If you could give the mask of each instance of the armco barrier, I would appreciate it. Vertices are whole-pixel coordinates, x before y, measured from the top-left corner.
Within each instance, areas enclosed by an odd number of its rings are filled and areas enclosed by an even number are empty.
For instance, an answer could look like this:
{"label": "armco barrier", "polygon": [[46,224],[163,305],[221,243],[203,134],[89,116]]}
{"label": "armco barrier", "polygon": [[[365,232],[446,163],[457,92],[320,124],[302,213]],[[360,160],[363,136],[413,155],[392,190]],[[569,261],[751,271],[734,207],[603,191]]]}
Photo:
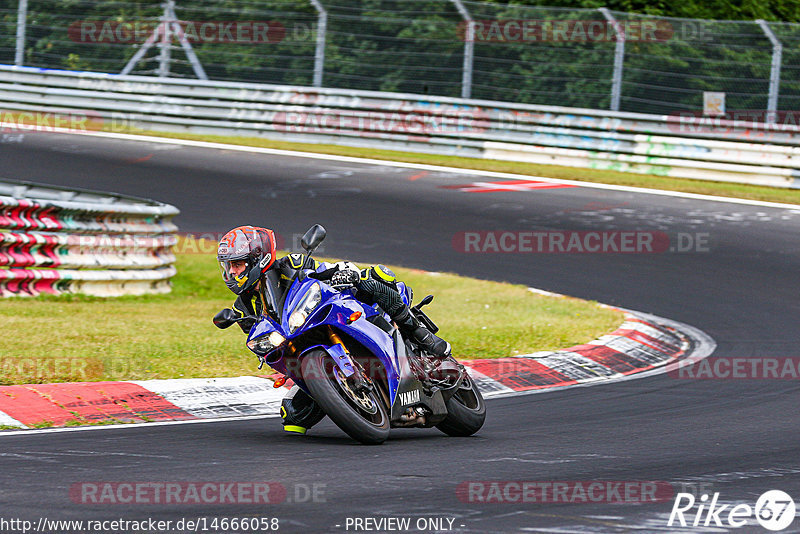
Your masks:
{"label": "armco barrier", "polygon": [[173,247],[177,241],[175,234],[177,227],[170,221],[179,211],[173,206],[130,197],[0,180],[0,296],[76,293],[104,296],[170,292],[169,280],[175,273]]}
{"label": "armco barrier", "polygon": [[[2,112],[3,127],[25,131],[47,130],[54,127],[119,131],[138,128],[165,131],[251,136],[288,141],[339,144],[635,172],[688,178],[758,184],[779,187],[800,187],[800,129],[798,125],[716,120],[708,118],[652,115],[379,92],[144,77],[0,66],[0,97],[7,109],[30,112],[25,116]],[[61,112],[72,116],[48,123],[35,119],[34,111]]]}

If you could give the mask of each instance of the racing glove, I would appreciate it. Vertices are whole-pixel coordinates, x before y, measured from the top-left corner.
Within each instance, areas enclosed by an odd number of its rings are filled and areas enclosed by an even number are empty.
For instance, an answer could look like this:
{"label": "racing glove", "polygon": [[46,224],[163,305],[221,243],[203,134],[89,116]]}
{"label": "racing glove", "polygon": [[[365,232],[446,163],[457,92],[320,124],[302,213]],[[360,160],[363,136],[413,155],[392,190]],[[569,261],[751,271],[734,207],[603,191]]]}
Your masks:
{"label": "racing glove", "polygon": [[335,286],[340,285],[354,285],[359,281],[360,277],[358,271],[348,270],[341,270],[334,273],[331,277],[330,281],[331,285]]}

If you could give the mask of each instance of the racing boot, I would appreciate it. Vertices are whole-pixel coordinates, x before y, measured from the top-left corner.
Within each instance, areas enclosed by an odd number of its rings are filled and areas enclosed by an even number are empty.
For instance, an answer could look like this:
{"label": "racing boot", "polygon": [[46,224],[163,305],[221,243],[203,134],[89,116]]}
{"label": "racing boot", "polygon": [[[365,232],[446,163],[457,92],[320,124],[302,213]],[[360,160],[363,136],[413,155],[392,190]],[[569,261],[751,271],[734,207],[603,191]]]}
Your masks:
{"label": "racing boot", "polygon": [[432,333],[413,316],[407,306],[403,306],[400,312],[392,318],[397,324],[404,336],[407,336],[414,341],[424,350],[439,359],[442,360],[450,356],[451,350],[450,344]]}
{"label": "racing boot", "polygon": [[280,412],[284,429],[287,432],[298,434],[305,434],[309,428],[316,424],[325,417],[325,413],[313,399],[295,384],[283,400],[281,405]]}

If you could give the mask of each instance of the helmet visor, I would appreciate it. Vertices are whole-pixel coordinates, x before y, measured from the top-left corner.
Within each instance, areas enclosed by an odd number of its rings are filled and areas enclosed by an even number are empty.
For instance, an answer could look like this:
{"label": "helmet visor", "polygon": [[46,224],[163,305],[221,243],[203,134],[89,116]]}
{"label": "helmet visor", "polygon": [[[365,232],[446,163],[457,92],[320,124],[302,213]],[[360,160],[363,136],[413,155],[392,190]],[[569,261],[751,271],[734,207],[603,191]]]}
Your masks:
{"label": "helmet visor", "polygon": [[233,283],[240,286],[244,284],[247,280],[250,269],[249,262],[244,259],[238,259],[236,260],[220,260],[219,263],[223,279],[226,284],[230,284]]}

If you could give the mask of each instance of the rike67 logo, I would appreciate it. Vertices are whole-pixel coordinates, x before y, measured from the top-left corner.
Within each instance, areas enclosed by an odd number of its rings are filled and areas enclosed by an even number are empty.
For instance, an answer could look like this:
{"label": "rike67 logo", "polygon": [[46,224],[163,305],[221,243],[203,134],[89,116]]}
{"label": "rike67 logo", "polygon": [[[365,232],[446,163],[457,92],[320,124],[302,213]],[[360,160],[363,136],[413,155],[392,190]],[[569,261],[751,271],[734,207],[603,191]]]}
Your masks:
{"label": "rike67 logo", "polygon": [[[764,528],[771,531],[782,531],[791,525],[795,517],[796,506],[792,498],[785,492],[778,490],[771,490],[762,494],[758,499],[754,507],[748,504],[719,504],[719,492],[714,493],[710,501],[707,494],[701,495],[697,504],[694,494],[688,493],[678,493],[668,520],[667,526],[694,527],[742,527],[754,519]],[[697,509],[693,510],[698,503]]]}

